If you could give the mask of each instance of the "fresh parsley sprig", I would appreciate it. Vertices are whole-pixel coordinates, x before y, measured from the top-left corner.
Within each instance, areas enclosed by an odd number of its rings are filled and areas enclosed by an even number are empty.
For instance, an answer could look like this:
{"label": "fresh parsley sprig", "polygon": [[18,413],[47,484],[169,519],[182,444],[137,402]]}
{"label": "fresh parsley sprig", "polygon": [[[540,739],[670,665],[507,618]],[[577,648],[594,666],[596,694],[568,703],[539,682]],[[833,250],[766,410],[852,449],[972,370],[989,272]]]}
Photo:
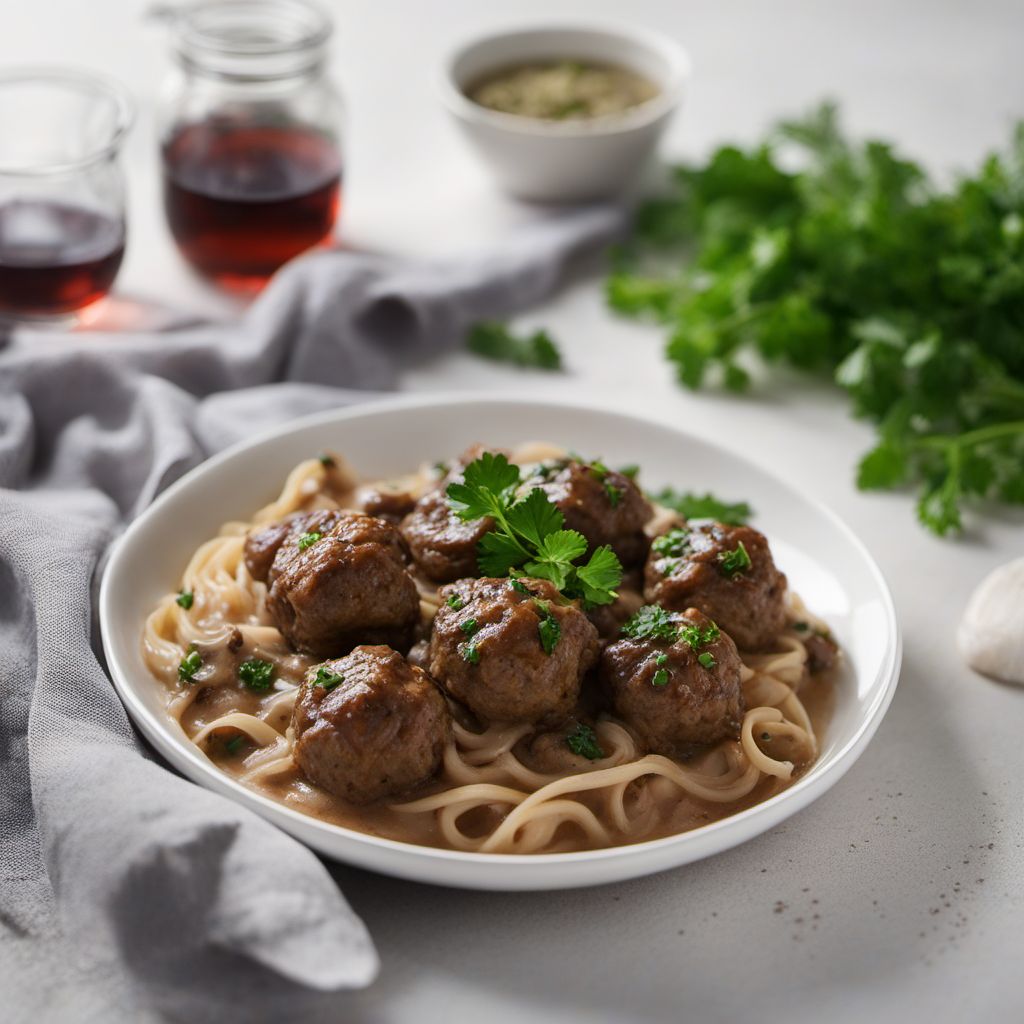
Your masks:
{"label": "fresh parsley sprig", "polygon": [[598,547],[586,562],[580,562],[588,548],[587,540],[577,531],[564,529],[564,515],[540,488],[534,488],[526,496],[518,497],[521,470],[500,453],[485,452],[465,468],[462,481],[450,484],[446,490],[449,506],[460,519],[468,522],[490,517],[496,528],[484,535],[479,544],[478,563],[481,572],[488,576],[501,577],[514,572],[548,580],[567,597],[580,599],[589,605],[605,605],[615,600],[622,575],[621,563],[609,545]]}
{"label": "fresh parsley sprig", "polygon": [[[664,323],[668,353],[682,385],[697,389],[715,374],[728,390],[745,390],[750,378],[741,364],[750,355],[827,375],[847,393],[854,415],[876,424],[878,441],[859,463],[857,483],[862,490],[918,487],[917,515],[924,526],[940,536],[960,530],[964,503],[990,500],[1024,505],[1024,211],[1024,123],[1018,124],[1005,150],[987,156],[975,173],[940,189],[921,168],[881,141],[852,142],[842,131],[835,106],[824,104],[801,121],[780,123],[763,142],[748,149],[725,145],[701,166],[677,167],[671,193],[640,208],[631,242],[623,249],[607,285],[608,303],[622,314]],[[702,513],[729,522],[718,510]],[[701,513],[680,507],[682,514],[695,518]]]}

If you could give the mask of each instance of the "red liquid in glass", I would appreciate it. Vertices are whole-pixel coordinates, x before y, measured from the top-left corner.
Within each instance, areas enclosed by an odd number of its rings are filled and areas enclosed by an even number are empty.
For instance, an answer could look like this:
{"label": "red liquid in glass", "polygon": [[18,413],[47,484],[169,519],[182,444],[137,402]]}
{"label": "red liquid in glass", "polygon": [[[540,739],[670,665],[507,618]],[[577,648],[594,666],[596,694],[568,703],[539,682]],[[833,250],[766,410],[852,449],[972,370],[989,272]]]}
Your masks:
{"label": "red liquid in glass", "polygon": [[296,127],[239,127],[214,122],[181,128],[164,146],[164,203],[170,229],[183,255],[198,271],[228,286],[259,287],[282,263],[329,238],[336,220],[340,201],[340,160],[332,141],[314,132]]}
{"label": "red liquid in glass", "polygon": [[121,223],[99,213],[75,206],[41,200],[18,199],[0,204],[0,314],[19,316],[57,316],[77,310],[103,297],[110,289],[120,266],[124,251],[124,232]]}

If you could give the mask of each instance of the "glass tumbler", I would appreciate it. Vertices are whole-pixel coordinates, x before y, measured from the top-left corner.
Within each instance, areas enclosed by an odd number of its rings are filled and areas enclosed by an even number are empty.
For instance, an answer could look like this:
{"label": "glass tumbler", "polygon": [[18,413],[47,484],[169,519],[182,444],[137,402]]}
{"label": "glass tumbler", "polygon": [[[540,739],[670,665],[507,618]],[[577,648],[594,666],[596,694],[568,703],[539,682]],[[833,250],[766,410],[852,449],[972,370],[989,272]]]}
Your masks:
{"label": "glass tumbler", "polygon": [[123,178],[118,163],[119,150],[132,121],[132,104],[119,86],[92,74],[53,68],[23,68],[0,71],[0,319],[9,322],[23,320],[62,320],[103,297],[112,286],[123,257],[126,234]]}
{"label": "glass tumbler", "polygon": [[279,266],[306,250],[330,240],[339,211],[342,167],[341,99],[325,72],[326,46],[333,27],[327,14],[306,0],[198,0],[190,5],[160,11],[170,26],[177,66],[164,88],[160,125],[164,204],[168,226],[184,258],[203,275],[224,286],[249,290],[260,287]]}

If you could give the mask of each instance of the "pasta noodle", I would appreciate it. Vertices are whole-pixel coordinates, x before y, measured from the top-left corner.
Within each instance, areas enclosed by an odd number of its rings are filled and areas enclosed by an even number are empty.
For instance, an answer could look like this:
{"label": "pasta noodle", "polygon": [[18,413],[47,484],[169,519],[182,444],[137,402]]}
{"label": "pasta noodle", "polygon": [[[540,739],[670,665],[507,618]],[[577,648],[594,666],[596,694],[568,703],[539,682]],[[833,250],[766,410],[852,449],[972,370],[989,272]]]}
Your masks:
{"label": "pasta noodle", "polygon": [[[798,630],[788,627],[770,652],[743,655],[742,684],[747,707],[738,740],[727,740],[687,764],[641,750],[627,726],[608,716],[599,717],[595,729],[605,756],[572,774],[543,774],[521,759],[516,749],[534,730],[528,725],[494,725],[479,733],[456,721],[438,779],[421,795],[371,808],[349,808],[306,781],[293,763],[290,718],[299,683],[315,660],[290,649],[264,610],[265,586],[250,576],[243,557],[244,536],[252,526],[274,522],[298,511],[353,506],[356,481],[344,465],[308,460],[291,472],[280,495],[247,522],[231,522],[196,551],[183,573],[183,589],[192,595],[191,607],[182,607],[175,592],[165,596],[147,618],[142,643],[147,666],[168,690],[168,712],[192,743],[242,782],[310,814],[392,838],[484,853],[529,854],[604,847],[667,835],[721,817],[767,797],[790,783],[818,754],[819,741],[812,715],[801,698],[807,683],[808,649]],[[274,662],[276,680],[266,693],[254,693],[237,684],[233,672],[217,667],[216,652],[225,650],[226,637],[249,656]],[[178,667],[192,646],[210,653],[214,670],[199,687],[179,682]],[[789,619],[826,630],[793,593],[789,595]],[[531,445],[516,452],[516,461],[538,460],[559,452],[548,445]],[[428,622],[439,607],[435,591],[425,584],[421,588],[421,613]],[[222,740],[241,736],[246,742],[244,757],[229,756]],[[431,477],[426,469],[402,484],[423,491]]]}

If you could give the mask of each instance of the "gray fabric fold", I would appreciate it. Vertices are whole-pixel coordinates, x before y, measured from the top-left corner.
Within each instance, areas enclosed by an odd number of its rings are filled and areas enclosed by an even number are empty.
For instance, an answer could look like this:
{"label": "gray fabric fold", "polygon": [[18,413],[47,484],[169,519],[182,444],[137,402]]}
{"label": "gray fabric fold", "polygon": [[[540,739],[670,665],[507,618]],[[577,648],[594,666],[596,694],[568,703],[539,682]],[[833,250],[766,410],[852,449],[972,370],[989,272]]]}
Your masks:
{"label": "gray fabric fold", "polygon": [[6,1020],[223,1019],[339,1019],[338,991],[368,985],[378,970],[378,956],[367,933],[316,856],[248,811],[175,776],[144,749],[104,673],[92,603],[104,552],[122,528],[166,486],[217,449],[296,416],[348,404],[395,385],[402,368],[459,345],[469,323],[482,317],[506,315],[539,300],[559,282],[572,258],[613,238],[623,224],[621,211],[596,207],[561,215],[511,236],[499,252],[433,265],[417,265],[341,251],[314,253],[285,268],[236,324],[198,324],[154,334],[70,333],[62,337],[19,329],[0,353],[0,752],[2,759],[0,941]]}

